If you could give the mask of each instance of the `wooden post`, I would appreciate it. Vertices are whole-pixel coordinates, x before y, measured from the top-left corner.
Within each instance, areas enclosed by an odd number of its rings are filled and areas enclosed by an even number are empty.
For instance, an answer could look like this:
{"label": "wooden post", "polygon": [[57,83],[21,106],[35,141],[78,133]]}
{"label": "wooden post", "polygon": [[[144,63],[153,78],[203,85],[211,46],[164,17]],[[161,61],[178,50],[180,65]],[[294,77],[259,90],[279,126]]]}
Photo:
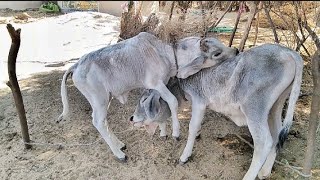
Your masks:
{"label": "wooden post", "polygon": [[302,172],[308,176],[311,172],[312,164],[314,156],[315,145],[316,135],[317,128],[319,124],[320,99],[320,40],[317,35],[310,27],[305,18],[304,26],[305,28],[311,36],[317,48],[317,50],[315,54],[312,59],[312,65],[313,85],[314,83],[313,89],[313,93],[311,105],[311,110],[310,115],[308,132],[307,141],[307,150],[306,148],[304,163]]}
{"label": "wooden post", "polygon": [[233,29],[233,31],[230,38],[229,43],[229,47],[233,46],[232,45],[233,40],[238,26],[242,11],[242,7],[244,6],[244,1],[241,1],[239,6],[238,13],[236,20],[235,25]]}
{"label": "wooden post", "polygon": [[309,123],[307,141],[307,147],[306,149],[304,163],[302,172],[306,175],[312,174],[311,173],[312,163],[314,160],[314,153],[316,145],[316,131],[319,125],[320,96],[320,50],[319,48],[312,59],[312,68],[313,82],[314,84],[313,89],[313,93],[311,105],[311,110],[309,119]]}
{"label": "wooden post", "polygon": [[204,38],[205,37],[207,36],[207,28],[205,20],[206,17],[204,16],[206,16],[204,8],[202,1],[200,1],[201,11],[202,18],[203,28],[203,33],[202,33]]}
{"label": "wooden post", "polygon": [[260,12],[262,8],[262,3],[260,0],[259,5],[259,6],[256,19],[255,35],[254,37],[253,46],[255,46],[257,41],[258,35],[259,23],[260,19],[259,14],[260,16]]}
{"label": "wooden post", "polygon": [[246,40],[247,40],[251,27],[252,22],[256,14],[257,10],[257,2],[249,2],[253,4],[252,5],[250,8],[250,15],[249,15],[247,23],[245,28],[244,35],[243,35],[241,40],[240,43],[239,47],[239,51],[243,51],[245,44]]}
{"label": "wooden post", "polygon": [[15,30],[13,26],[11,24],[7,24],[7,29],[9,33],[12,40],[12,42],[9,53],[8,58],[8,70],[9,80],[7,84],[10,88],[12,92],[20,121],[22,137],[25,144],[26,149],[30,149],[31,145],[25,143],[29,143],[30,141],[27,122],[25,112],[23,101],[19,85],[17,80],[16,73],[16,60],[20,46],[21,38],[20,40],[20,35],[21,29],[19,29]]}

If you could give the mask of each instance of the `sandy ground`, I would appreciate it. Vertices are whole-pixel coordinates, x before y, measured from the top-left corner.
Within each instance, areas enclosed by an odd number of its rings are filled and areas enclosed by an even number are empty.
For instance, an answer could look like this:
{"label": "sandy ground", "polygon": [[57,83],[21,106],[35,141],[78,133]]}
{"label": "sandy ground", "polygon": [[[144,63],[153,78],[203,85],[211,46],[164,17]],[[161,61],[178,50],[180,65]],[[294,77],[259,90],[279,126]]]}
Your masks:
{"label": "sandy ground", "polygon": [[[201,139],[196,142],[190,162],[183,166],[177,165],[176,161],[181,154],[186,143],[188,124],[190,117],[190,108],[180,110],[179,115],[181,122],[181,142],[175,142],[170,138],[164,142],[158,137],[159,131],[152,138],[145,131],[133,130],[128,120],[139,97],[140,90],[133,91],[130,95],[129,102],[125,105],[120,104],[117,100],[113,101],[108,112],[108,117],[110,126],[118,137],[128,146],[125,152],[129,158],[127,163],[120,163],[116,161],[110,150],[91,123],[91,107],[82,94],[68,80],[68,89],[71,115],[71,120],[55,123],[62,110],[60,95],[60,87],[61,79],[65,69],[75,61],[69,59],[77,58],[86,53],[106,45],[117,36],[119,23],[117,18],[102,13],[101,18],[94,13],[74,13],[60,16],[47,18],[24,24],[12,24],[16,27],[22,28],[22,42],[18,59],[17,68],[29,126],[30,135],[33,142],[41,143],[26,151],[21,141],[20,126],[10,89],[3,85],[0,90],[0,179],[128,179],[135,180],[146,179],[169,180],[225,179],[236,180],[241,179],[246,172],[250,164],[252,155],[252,149],[235,135],[236,133],[251,143],[251,137],[246,127],[240,128],[223,116],[212,111],[208,110],[202,128]],[[284,147],[278,155],[277,160],[289,163],[294,166],[301,166],[303,161],[311,96],[304,96],[298,100],[294,123]],[[10,44],[10,40],[4,24],[0,24],[0,35],[3,42],[0,49],[1,77],[6,81],[6,59]],[[298,174],[283,166],[274,164],[271,180],[286,179],[303,179]],[[302,91],[304,93],[310,93],[312,83],[310,73],[310,62],[306,61]],[[313,179],[320,179],[320,163],[319,158],[320,142],[318,134]],[[267,42],[271,40],[268,34],[259,39],[260,43]],[[231,24],[232,20],[228,19],[222,23]],[[220,39],[227,41],[222,34]],[[49,65],[59,67],[45,67]],[[169,122],[168,127],[172,129]]]}
{"label": "sandy ground", "polygon": [[[111,15],[101,13],[89,12],[77,12],[53,17],[42,18],[29,23],[21,24],[11,23],[16,29],[21,27],[21,45],[17,60],[17,74],[18,78],[26,78],[32,73],[43,72],[52,70],[62,66],[71,60],[78,58],[84,54],[100,48],[117,41],[117,37],[119,33],[119,18]],[[0,38],[2,41],[0,51],[0,81],[3,81],[8,78],[6,68],[7,55],[9,51],[11,43],[11,40],[6,28],[6,24],[0,24]],[[5,85],[1,82],[0,87]]]}

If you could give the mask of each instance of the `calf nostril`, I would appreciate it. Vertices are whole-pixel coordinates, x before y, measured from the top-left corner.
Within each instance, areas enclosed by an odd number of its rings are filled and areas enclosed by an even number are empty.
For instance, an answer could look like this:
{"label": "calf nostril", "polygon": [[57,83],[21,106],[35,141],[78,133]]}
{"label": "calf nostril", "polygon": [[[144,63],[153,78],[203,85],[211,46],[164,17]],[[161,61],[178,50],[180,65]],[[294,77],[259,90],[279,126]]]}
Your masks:
{"label": "calf nostril", "polygon": [[133,122],[131,121],[133,121],[133,117],[132,115],[129,119],[129,121]]}

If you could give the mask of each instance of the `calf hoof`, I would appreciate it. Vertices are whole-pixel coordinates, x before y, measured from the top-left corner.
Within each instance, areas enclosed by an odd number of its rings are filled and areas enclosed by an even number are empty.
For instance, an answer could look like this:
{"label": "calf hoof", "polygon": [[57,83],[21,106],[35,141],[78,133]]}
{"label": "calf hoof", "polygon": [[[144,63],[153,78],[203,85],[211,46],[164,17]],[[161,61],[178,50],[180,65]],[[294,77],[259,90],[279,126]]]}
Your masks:
{"label": "calf hoof", "polygon": [[126,163],[128,159],[128,156],[127,158],[126,154],[124,158],[116,158],[118,162],[122,163]]}
{"label": "calf hoof", "polygon": [[173,138],[176,142],[180,141],[180,137],[177,137],[173,136]]}
{"label": "calf hoof", "polygon": [[271,174],[271,170],[270,172],[264,172],[260,171],[258,174],[258,177],[260,180],[269,178]]}
{"label": "calf hoof", "polygon": [[168,138],[168,136],[160,136],[160,138],[162,141],[166,141]]}
{"label": "calf hoof", "polygon": [[270,175],[266,175],[268,176],[259,176],[257,177],[261,180],[264,180],[268,178],[269,178]]}
{"label": "calf hoof", "polygon": [[56,123],[59,123],[64,120],[63,115],[60,115],[56,121]]}
{"label": "calf hoof", "polygon": [[197,135],[195,139],[198,140],[202,139],[201,138],[201,134],[200,134],[198,135]]}
{"label": "calf hoof", "polygon": [[123,151],[127,149],[126,145],[125,145],[121,147],[120,150]]}
{"label": "calf hoof", "polygon": [[187,161],[183,161],[179,160],[179,165],[183,166],[184,165],[190,160],[188,159],[185,160]]}

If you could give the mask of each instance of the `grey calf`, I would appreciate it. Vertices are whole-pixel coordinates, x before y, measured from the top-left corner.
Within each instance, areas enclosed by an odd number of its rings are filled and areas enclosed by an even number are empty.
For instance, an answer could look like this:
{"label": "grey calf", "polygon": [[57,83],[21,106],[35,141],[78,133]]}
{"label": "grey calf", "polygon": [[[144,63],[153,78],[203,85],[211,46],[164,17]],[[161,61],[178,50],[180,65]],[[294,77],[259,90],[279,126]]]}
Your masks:
{"label": "grey calf", "polygon": [[166,84],[170,77],[177,76],[183,78],[187,77],[197,72],[203,68],[212,66],[226,58],[232,56],[236,53],[235,49],[225,47],[215,39],[211,38],[202,39],[198,37],[191,37],[180,40],[177,44],[175,51],[172,45],[164,43],[149,33],[142,32],[136,36],[118,43],[89,53],[81,57],[77,63],[67,70],[63,77],[61,87],[61,93],[63,105],[63,112],[58,119],[61,120],[68,117],[69,111],[69,107],[67,98],[66,81],[69,75],[73,73],[72,79],[75,85],[78,89],[86,98],[93,109],[93,124],[97,129],[109,146],[115,156],[121,160],[125,160],[127,156],[120,150],[125,146],[113,133],[109,128],[107,123],[104,123],[107,118],[107,107],[109,103],[110,94],[122,103],[126,102],[129,91],[142,87],[157,90],[162,98],[168,103],[172,116],[173,137],[179,137],[179,123],[177,115],[177,109],[178,105],[176,97],[167,89]]}
{"label": "grey calf", "polygon": [[[242,53],[234,58],[230,58],[218,65],[210,68],[204,69],[197,73],[185,79],[180,79],[181,88],[189,97],[192,102],[192,117],[189,126],[189,134],[186,146],[180,158],[180,162],[186,163],[191,154],[196,136],[200,129],[206,107],[224,114],[234,121],[238,126],[242,126],[247,125],[254,141],[254,149],[253,158],[249,169],[243,179],[247,180],[251,180],[255,179],[257,175],[261,180],[269,176],[276,157],[276,151],[283,143],[292,124],[293,115],[296,102],[299,95],[302,77],[303,61],[299,54],[283,46],[270,44],[265,44]],[[145,92],[140,101],[133,116],[133,121],[144,121],[159,122],[163,125],[163,119],[171,115],[167,108],[167,104],[161,100],[157,91],[150,90]],[[282,123],[281,115],[284,102],[290,93],[288,109],[285,118]],[[175,86],[168,87],[175,95],[179,94]],[[162,126],[161,131],[166,131]]]}

